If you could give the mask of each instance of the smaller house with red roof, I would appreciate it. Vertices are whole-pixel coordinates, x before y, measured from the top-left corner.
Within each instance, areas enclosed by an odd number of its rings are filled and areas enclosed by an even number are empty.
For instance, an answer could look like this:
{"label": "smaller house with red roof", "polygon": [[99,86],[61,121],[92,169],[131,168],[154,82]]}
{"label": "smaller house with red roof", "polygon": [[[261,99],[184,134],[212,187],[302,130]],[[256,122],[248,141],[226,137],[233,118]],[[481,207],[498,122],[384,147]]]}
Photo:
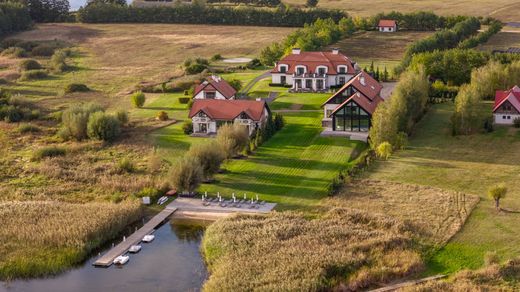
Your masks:
{"label": "smaller house with red roof", "polygon": [[357,73],[354,62],[344,55],[340,53],[338,49],[334,49],[329,52],[303,52],[298,48],[294,48],[291,53],[277,62],[271,73],[273,84],[287,85],[291,85],[291,91],[306,92],[316,92],[325,91],[331,87],[340,86],[344,84]]}
{"label": "smaller house with red roof", "polygon": [[384,19],[380,19],[377,27],[380,32],[395,32],[398,30],[397,21],[393,20]]}
{"label": "smaller house with red roof", "polygon": [[220,77],[216,76],[211,76],[208,80],[204,81],[195,88],[193,96],[194,99],[222,99],[220,100],[229,99],[234,99],[236,94],[236,90],[227,82]]}
{"label": "smaller house with red roof", "polygon": [[493,111],[494,120],[495,124],[512,125],[515,119],[520,118],[520,87],[517,85],[512,88],[508,90],[504,91],[496,91],[495,100]]}
{"label": "smaller house with red roof", "polygon": [[219,127],[228,123],[233,123],[242,125],[246,127],[250,135],[257,129],[263,127],[270,113],[270,109],[265,101],[255,100],[234,100],[212,99],[195,99],[189,114],[193,124],[193,133],[208,135],[217,133]]}
{"label": "smaller house with red roof", "polygon": [[384,101],[380,94],[383,86],[367,73],[363,71],[361,71],[334,94],[322,105],[324,109],[324,117],[322,121],[322,126],[328,131],[351,132],[368,132],[371,125],[371,117],[379,103]]}

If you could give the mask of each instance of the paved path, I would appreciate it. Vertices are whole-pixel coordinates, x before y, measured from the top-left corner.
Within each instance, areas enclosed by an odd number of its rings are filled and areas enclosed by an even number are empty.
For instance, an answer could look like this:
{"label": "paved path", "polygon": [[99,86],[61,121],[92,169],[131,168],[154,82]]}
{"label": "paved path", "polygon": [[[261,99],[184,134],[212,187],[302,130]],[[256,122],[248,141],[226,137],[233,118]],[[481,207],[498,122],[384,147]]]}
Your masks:
{"label": "paved path", "polygon": [[260,81],[261,80],[270,77],[271,75],[270,71],[267,71],[262,74],[256,77],[247,84],[241,89],[240,94],[247,95],[254,85]]}
{"label": "paved path", "polygon": [[[250,208],[251,204],[248,202],[235,205],[232,203],[226,203],[227,206],[225,207],[220,206],[218,202],[212,202],[208,205],[204,206],[201,199],[191,198],[177,198],[170,203],[167,208],[177,209],[180,211],[191,211],[203,213],[206,212],[213,213],[211,212],[228,213],[267,213],[273,210],[277,203],[266,203],[257,205],[259,208]],[[238,199],[240,199],[240,195],[237,195]]]}
{"label": "paved path", "polygon": [[177,210],[169,206],[163,210],[146,223],[145,225],[131,235],[124,241],[115,246],[94,262],[94,266],[107,267],[112,265],[114,259],[118,256],[126,253],[131,246],[139,243],[145,235],[151,234],[159,224],[160,224],[174,212]]}
{"label": "paved path", "polygon": [[413,280],[400,283],[391,285],[376,289],[372,290],[369,291],[371,292],[381,292],[394,291],[404,287],[416,285],[421,283],[438,279],[446,277],[446,275],[435,275],[437,276],[433,276],[417,280]]}

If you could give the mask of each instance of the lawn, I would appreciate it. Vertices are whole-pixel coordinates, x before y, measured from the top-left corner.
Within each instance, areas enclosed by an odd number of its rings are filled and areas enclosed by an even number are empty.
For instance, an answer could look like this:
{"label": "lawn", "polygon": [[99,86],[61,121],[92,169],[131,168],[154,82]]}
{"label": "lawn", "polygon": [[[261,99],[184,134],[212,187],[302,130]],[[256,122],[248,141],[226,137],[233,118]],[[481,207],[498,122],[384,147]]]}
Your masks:
{"label": "lawn", "polygon": [[[520,145],[520,132],[516,129],[508,127],[499,127],[493,133],[454,137],[450,135],[449,121],[453,108],[453,104],[448,103],[434,106],[418,125],[415,136],[411,139],[408,149],[399,152],[387,162],[378,162],[364,177],[370,179],[383,180],[411,184],[426,185],[480,196],[481,200],[460,232],[443,248],[429,260],[429,273],[449,273],[464,268],[477,268],[481,266],[486,252],[495,251],[502,260],[517,256],[520,252],[520,240],[518,228],[520,224],[520,196],[518,175],[520,171],[520,154],[517,150]],[[509,211],[497,212],[492,201],[486,195],[488,187],[500,182],[505,182],[509,190],[507,198],[503,200],[502,206]],[[487,102],[483,107],[492,108]]]}
{"label": "lawn", "polygon": [[263,145],[252,155],[244,159],[232,160],[224,166],[225,172],[216,176],[217,183],[205,184],[199,190],[207,191],[213,195],[217,192],[228,197],[233,193],[240,197],[245,193],[249,196],[259,195],[260,199],[279,203],[278,209],[289,209],[311,207],[319,202],[327,193],[327,188],[333,177],[353,159],[364,147],[364,143],[357,142],[342,138],[327,138],[318,136],[322,129],[320,123],[321,113],[300,113],[284,114],[287,123],[284,128]]}
{"label": "lawn", "polygon": [[[484,16],[491,16],[499,19],[503,21],[513,21],[518,20],[517,12],[520,8],[518,1],[512,0],[478,0],[474,1],[468,0],[459,0],[455,1],[445,0],[427,0],[423,1],[409,0],[400,1],[384,0],[377,0],[368,2],[356,0],[323,0],[319,2],[318,7],[336,9],[342,9],[355,16],[372,16],[378,13],[395,11],[404,12],[413,12],[421,10],[426,11],[432,11],[438,14],[445,15],[461,15]],[[303,6],[306,2],[302,0],[287,0],[285,3],[298,6]]]}

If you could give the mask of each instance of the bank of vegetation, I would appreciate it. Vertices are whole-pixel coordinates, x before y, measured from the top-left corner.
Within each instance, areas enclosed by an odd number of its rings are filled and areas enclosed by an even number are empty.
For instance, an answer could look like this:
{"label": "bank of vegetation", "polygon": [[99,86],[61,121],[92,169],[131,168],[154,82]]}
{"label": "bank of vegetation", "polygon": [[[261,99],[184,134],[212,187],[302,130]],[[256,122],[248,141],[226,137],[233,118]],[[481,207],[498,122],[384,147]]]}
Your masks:
{"label": "bank of vegetation", "polygon": [[33,22],[30,16],[29,11],[26,6],[19,3],[11,2],[0,2],[0,39],[12,33],[25,30],[31,27]]}

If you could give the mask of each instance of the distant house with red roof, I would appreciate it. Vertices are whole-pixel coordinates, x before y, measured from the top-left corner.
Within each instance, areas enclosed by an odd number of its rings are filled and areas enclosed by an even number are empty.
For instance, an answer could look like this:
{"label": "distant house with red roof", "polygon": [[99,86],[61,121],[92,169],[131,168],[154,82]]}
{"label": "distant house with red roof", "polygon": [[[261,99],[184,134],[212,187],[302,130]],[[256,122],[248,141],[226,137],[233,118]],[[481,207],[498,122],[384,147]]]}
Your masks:
{"label": "distant house with red roof", "polygon": [[393,20],[384,19],[380,19],[377,27],[380,32],[395,32],[398,30],[397,21]]}
{"label": "distant house with red roof", "polygon": [[195,134],[216,134],[220,126],[227,123],[241,124],[247,127],[249,134],[252,134],[254,130],[262,127],[270,114],[270,109],[265,101],[241,100],[206,99],[195,99],[189,114],[193,124],[193,130]]}
{"label": "distant house with red roof", "polygon": [[504,91],[496,91],[494,107],[493,108],[494,122],[497,124],[513,124],[514,119],[520,118],[520,87],[517,85],[512,88],[508,90]]}
{"label": "distant house with red roof", "polygon": [[210,78],[197,86],[194,91],[193,98],[196,99],[234,99],[236,94],[236,90],[227,82],[221,78],[217,76],[211,76]]}
{"label": "distant house with red roof", "polygon": [[356,74],[355,63],[335,49],[329,52],[302,52],[299,48],[294,48],[291,54],[286,56],[276,63],[275,66],[271,72],[272,76],[272,83],[276,84],[291,85],[291,90],[305,92],[305,91],[314,92],[325,91],[331,87],[343,85]]}
{"label": "distant house with red roof", "polygon": [[368,132],[371,125],[371,118],[377,106],[383,99],[380,94],[383,86],[367,73],[362,71],[345,84],[322,105],[324,109],[324,117],[321,125],[330,131],[357,132]]}

